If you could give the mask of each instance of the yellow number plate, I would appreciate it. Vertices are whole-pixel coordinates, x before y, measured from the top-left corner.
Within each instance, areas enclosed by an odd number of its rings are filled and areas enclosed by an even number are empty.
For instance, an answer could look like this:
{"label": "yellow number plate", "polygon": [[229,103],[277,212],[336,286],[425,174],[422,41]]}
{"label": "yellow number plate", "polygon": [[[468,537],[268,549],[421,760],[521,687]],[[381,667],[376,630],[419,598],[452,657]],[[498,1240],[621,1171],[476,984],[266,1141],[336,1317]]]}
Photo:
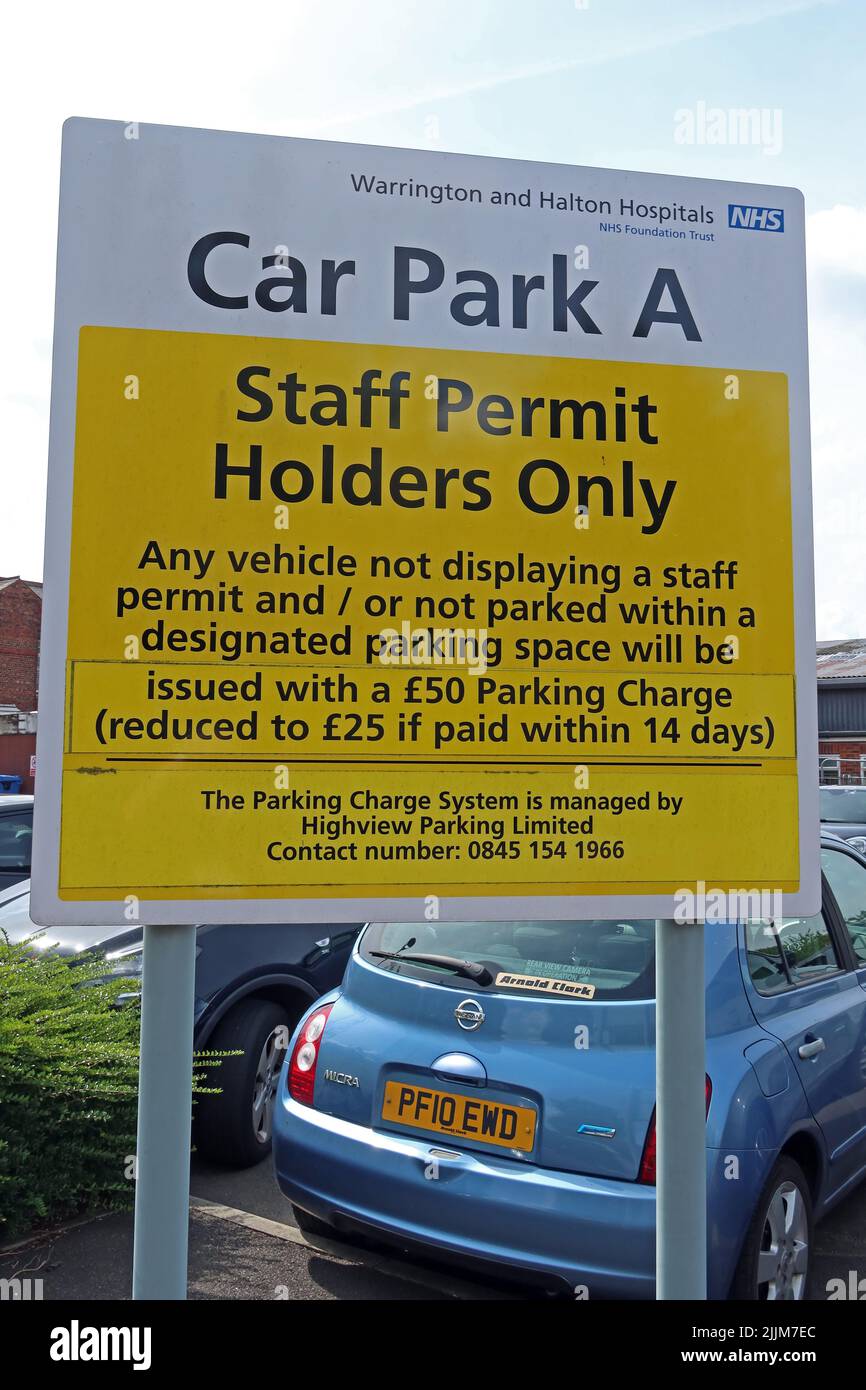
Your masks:
{"label": "yellow number plate", "polygon": [[390,1080],[386,1085],[381,1117],[389,1122],[529,1153],[533,1146],[537,1114],[531,1108],[513,1105],[422,1087]]}

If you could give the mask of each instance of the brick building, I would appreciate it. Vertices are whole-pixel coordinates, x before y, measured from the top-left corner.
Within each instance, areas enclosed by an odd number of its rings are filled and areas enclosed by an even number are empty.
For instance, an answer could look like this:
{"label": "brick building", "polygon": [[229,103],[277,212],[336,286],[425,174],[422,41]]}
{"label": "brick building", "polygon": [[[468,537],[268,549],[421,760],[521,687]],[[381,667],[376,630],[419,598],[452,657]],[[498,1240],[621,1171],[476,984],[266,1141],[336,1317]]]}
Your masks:
{"label": "brick building", "polygon": [[42,584],[15,577],[0,578],[0,774],[14,773],[23,777],[22,791],[32,791],[34,786],[30,773],[31,756],[35,754],[35,713],[38,705],[40,632],[42,609]]}
{"label": "brick building", "polygon": [[819,732],[819,776],[822,784],[866,784],[866,639],[852,640],[817,643],[818,722]]}

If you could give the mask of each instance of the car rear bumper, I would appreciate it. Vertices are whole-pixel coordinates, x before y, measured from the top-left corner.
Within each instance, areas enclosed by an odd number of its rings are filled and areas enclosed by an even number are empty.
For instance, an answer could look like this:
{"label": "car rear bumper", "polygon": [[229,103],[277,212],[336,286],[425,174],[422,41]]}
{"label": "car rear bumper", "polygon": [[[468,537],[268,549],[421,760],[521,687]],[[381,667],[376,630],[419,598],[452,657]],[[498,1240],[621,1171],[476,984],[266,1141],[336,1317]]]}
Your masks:
{"label": "car rear bumper", "polygon": [[275,1112],[274,1150],[277,1178],[283,1193],[301,1208],[338,1227],[369,1227],[391,1240],[421,1245],[446,1258],[498,1265],[567,1284],[577,1297],[651,1298],[654,1294],[655,1248],[655,1189],[643,1185],[542,1169],[484,1153],[450,1150],[449,1146],[370,1129],[295,1103],[286,1095],[284,1075]]}

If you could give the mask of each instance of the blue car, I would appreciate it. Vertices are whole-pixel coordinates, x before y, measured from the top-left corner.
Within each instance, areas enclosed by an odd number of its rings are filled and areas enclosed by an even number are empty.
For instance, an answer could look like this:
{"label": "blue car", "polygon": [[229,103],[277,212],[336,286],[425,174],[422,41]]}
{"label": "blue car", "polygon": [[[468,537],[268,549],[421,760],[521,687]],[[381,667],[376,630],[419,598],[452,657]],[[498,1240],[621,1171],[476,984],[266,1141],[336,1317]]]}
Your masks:
{"label": "blue car", "polygon": [[[370,923],[355,945],[342,986],[311,1007],[296,1030],[281,1077],[275,1114],[274,1151],[277,1177],[302,1229],[313,1236],[353,1232],[427,1256],[489,1268],[593,1297],[653,1297],[655,1252],[654,924],[650,921]],[[795,1299],[806,1298],[813,1224],[866,1175],[866,860],[835,836],[823,838],[824,910],[814,918],[706,924],[708,1285],[710,1298]]]}

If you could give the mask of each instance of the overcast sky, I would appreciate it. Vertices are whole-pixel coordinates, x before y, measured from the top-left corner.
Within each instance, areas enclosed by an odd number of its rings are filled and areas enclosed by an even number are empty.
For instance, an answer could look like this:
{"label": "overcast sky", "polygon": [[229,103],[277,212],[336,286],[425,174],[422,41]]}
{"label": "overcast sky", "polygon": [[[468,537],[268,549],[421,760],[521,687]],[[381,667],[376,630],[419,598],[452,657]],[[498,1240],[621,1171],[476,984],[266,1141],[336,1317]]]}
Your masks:
{"label": "overcast sky", "polygon": [[[213,0],[205,7],[151,0],[145,7],[82,2],[66,8],[18,7],[3,14],[4,70],[0,99],[5,202],[2,220],[2,440],[0,574],[41,578],[60,127],[69,114],[412,146],[434,143],[445,150],[794,185],[804,190],[808,215],[818,638],[866,636],[866,455],[859,415],[866,390],[866,11],[863,0],[509,0],[282,0],[282,4],[245,7]],[[751,145],[685,144],[676,138],[684,109],[698,114],[704,108],[762,108],[765,136]]]}

